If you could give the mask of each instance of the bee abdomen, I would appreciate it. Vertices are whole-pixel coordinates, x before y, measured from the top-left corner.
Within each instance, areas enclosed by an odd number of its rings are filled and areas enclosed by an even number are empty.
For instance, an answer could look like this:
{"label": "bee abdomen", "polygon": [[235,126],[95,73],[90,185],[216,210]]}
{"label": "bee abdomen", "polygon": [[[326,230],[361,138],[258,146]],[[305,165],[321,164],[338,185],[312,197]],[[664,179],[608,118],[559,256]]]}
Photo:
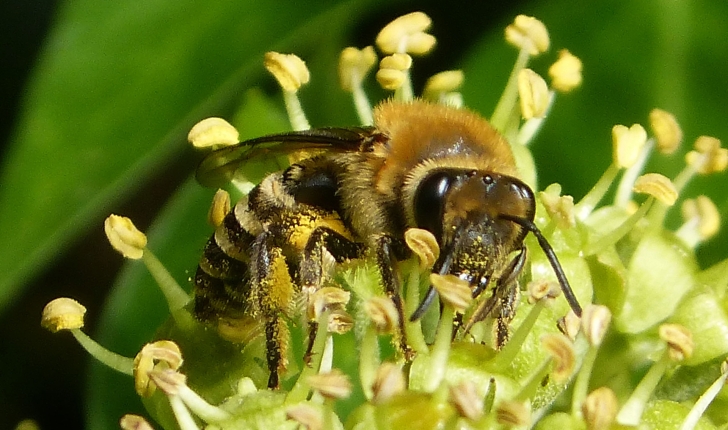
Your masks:
{"label": "bee abdomen", "polygon": [[194,314],[200,321],[211,322],[222,317],[229,317],[233,318],[239,316],[245,311],[249,297],[250,282],[249,255],[248,255],[254,236],[244,228],[237,218],[235,210],[227,214],[215,233],[207,242],[194,277],[194,291],[195,297]]}

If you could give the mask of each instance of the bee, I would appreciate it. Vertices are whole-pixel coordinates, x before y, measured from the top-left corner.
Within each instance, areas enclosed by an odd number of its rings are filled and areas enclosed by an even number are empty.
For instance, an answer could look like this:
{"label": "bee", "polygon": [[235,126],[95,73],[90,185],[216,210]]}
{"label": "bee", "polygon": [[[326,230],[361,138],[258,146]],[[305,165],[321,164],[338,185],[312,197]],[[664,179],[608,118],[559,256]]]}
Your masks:
{"label": "bee", "polygon": [[[295,312],[290,310],[291,296],[319,289],[325,277],[327,259],[341,263],[371,254],[382,277],[383,288],[399,312],[401,349],[408,352],[404,330],[405,318],[396,263],[410,256],[403,237],[408,228],[422,228],[433,234],[441,250],[432,272],[455,275],[471,284],[473,298],[488,290],[492,295],[482,302],[470,321],[495,317],[499,342],[505,342],[517,295],[517,280],[526,262],[525,236],[533,233],[553,268],[568,303],[578,316],[581,309],[554,251],[534,223],[535,200],[533,191],[519,178],[509,144],[485,119],[470,111],[417,100],[410,102],[384,101],[374,109],[374,127],[344,128],[323,128],[265,136],[214,151],[202,160],[196,176],[203,185],[216,186],[234,179],[241,179],[252,162],[287,155],[298,155],[301,160],[282,171],[269,174],[228,214],[207,245],[195,277],[195,314],[203,322],[253,312],[265,321],[269,387],[277,387],[286,361],[281,347],[286,330],[285,320]],[[431,286],[410,319],[419,319],[438,296]]]}

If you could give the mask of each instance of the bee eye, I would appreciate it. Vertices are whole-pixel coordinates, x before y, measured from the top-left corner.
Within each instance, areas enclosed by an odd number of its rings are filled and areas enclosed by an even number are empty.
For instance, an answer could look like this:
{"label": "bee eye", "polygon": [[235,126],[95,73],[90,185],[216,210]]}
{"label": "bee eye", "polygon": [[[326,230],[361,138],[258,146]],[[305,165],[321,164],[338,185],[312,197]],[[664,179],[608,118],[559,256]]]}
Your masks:
{"label": "bee eye", "polygon": [[440,171],[432,174],[422,181],[417,188],[414,200],[414,211],[415,219],[419,227],[426,229],[432,232],[439,240],[442,236],[442,216],[444,208],[444,199],[451,184],[453,179],[447,172]]}

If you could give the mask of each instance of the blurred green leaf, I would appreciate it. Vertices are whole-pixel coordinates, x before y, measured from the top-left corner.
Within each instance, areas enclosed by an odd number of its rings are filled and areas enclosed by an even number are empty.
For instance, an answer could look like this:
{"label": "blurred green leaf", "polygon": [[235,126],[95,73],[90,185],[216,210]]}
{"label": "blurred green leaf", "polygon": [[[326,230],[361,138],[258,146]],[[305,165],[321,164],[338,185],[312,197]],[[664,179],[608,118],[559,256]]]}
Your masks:
{"label": "blurred green leaf", "polygon": [[11,246],[0,247],[0,310],[14,298],[23,282],[94,220],[140,185],[151,173],[172,160],[186,148],[185,136],[192,124],[203,117],[228,113],[244,88],[265,73],[260,65],[266,49],[309,50],[341,41],[332,35],[340,33],[354,12],[375,1],[365,0],[342,2],[331,0],[294,5],[284,0],[202,2],[188,1],[117,2],[112,6],[86,0],[66,2],[28,88],[24,111],[0,175],[0,237]]}

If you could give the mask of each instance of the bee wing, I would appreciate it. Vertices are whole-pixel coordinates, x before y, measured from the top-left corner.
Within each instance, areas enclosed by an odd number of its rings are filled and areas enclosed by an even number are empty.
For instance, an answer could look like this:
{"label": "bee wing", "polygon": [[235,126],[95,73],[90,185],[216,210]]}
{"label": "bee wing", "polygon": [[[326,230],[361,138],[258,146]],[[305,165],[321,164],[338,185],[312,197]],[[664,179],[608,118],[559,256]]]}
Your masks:
{"label": "bee wing", "polygon": [[[233,179],[250,180],[255,177],[281,169],[290,163],[290,159],[307,158],[315,154],[327,152],[353,152],[370,150],[370,143],[375,133],[372,127],[366,128],[323,128],[269,135],[244,141],[237,144],[216,150],[206,155],[200,163],[196,172],[196,179],[204,186],[217,187],[227,184]],[[282,160],[283,156],[288,156],[288,160]]]}

